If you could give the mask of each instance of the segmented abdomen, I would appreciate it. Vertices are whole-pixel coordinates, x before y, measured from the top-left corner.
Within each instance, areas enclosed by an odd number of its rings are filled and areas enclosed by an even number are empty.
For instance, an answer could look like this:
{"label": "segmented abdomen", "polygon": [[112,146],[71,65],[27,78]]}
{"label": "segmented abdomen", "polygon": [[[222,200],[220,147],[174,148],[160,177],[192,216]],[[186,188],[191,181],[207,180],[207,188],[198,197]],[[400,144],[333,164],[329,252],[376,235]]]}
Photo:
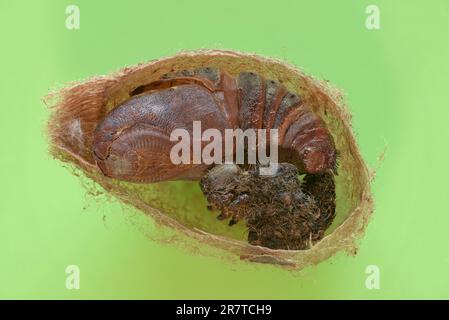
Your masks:
{"label": "segmented abdomen", "polygon": [[320,117],[313,112],[300,95],[290,92],[278,82],[270,79],[265,79],[261,76],[252,72],[244,72],[239,74],[237,82],[239,94],[239,124],[242,129],[255,128],[277,129],[279,136],[279,145],[284,151],[281,155],[289,162],[295,163],[299,168],[301,173],[319,173],[328,170],[334,170],[336,165],[336,153],[333,139],[325,124]]}

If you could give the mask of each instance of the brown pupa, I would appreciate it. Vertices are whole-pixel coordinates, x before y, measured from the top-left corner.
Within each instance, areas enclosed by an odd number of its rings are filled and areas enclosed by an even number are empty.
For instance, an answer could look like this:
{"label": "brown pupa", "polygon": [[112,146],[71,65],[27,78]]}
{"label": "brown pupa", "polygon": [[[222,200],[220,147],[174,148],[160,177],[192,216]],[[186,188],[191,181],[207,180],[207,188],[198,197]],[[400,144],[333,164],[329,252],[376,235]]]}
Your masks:
{"label": "brown pupa", "polygon": [[[51,95],[54,106],[48,127],[50,138],[51,152],[55,157],[73,164],[111,193],[154,217],[156,221],[175,230],[179,243],[200,247],[199,243],[227,250],[229,257],[238,257],[252,261],[274,263],[297,268],[316,263],[330,256],[342,248],[350,252],[355,252],[355,239],[362,234],[364,226],[372,210],[372,203],[369,186],[369,173],[358,151],[350,130],[349,115],[342,103],[338,91],[329,87],[326,83],[313,79],[291,66],[275,60],[235,52],[215,51],[184,52],[175,56],[125,69],[111,76],[99,77],[71,86]],[[185,70],[199,70],[205,66],[223,71],[232,78],[237,78],[240,73],[250,70],[264,79],[274,79],[288,91],[301,98],[311,111],[324,123],[332,138],[332,143],[339,152],[339,174],[336,178],[337,192],[337,218],[339,225],[330,233],[307,250],[274,250],[259,246],[253,246],[241,241],[218,235],[211,234],[194,226],[183,224],[148,202],[138,193],[142,190],[130,183],[123,183],[105,176],[97,165],[98,156],[93,152],[96,141],[95,135],[98,125],[118,106],[151,88],[145,86],[151,83],[155,83],[174,71]]]}
{"label": "brown pupa", "polygon": [[310,109],[309,104],[296,94],[287,90],[283,85],[272,79],[266,79],[252,71],[240,72],[235,79],[229,75],[225,71],[210,67],[203,67],[198,69],[174,71],[156,80],[132,89],[129,100],[117,106],[103,118],[94,131],[93,154],[99,167],[106,176],[133,182],[154,182],[170,180],[200,179],[207,166],[190,162],[186,165],[173,163],[170,159],[170,151],[174,144],[169,137],[175,129],[186,128],[191,135],[194,121],[200,121],[203,130],[213,128],[222,132],[226,129],[278,129],[279,143],[284,158],[295,159],[300,173],[315,174],[336,169],[336,151],[333,139],[321,118]]}

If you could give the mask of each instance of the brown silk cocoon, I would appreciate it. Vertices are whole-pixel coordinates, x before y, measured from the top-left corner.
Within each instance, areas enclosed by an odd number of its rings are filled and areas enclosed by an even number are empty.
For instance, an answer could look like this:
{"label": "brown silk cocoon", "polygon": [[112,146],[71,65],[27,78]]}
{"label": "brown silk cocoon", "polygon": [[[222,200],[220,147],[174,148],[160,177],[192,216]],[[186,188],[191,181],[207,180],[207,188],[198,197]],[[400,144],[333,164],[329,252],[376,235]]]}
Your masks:
{"label": "brown silk cocoon", "polygon": [[[174,56],[126,68],[108,76],[96,77],[83,82],[73,84],[46,97],[46,101],[51,107],[51,116],[48,123],[48,131],[51,155],[73,166],[121,201],[133,206],[152,218],[163,231],[156,237],[148,235],[165,243],[174,243],[198,253],[223,257],[228,260],[243,259],[248,261],[275,264],[295,269],[301,269],[307,266],[316,264],[343,250],[352,254],[356,253],[356,242],[362,235],[373,209],[373,202],[370,190],[370,173],[359,152],[351,130],[351,118],[339,91],[329,86],[327,82],[314,79],[296,68],[283,62],[254,55],[230,51],[212,50],[204,50],[192,52],[182,52]],[[129,99],[129,93],[136,88],[159,78],[166,73],[176,70],[201,68],[205,66],[214,67],[227,72],[233,77],[244,71],[252,71],[261,75],[267,79],[278,79],[287,89],[300,95],[326,123],[334,138],[339,155],[339,169],[336,177],[337,199],[337,217],[329,233],[310,249],[297,251],[289,250],[276,250],[250,245],[245,241],[226,236],[209,233],[194,225],[185,223],[167,212],[182,209],[160,204],[148,192],[144,185],[119,181],[103,176],[95,164],[92,153],[93,133],[98,122],[113,108]]]}

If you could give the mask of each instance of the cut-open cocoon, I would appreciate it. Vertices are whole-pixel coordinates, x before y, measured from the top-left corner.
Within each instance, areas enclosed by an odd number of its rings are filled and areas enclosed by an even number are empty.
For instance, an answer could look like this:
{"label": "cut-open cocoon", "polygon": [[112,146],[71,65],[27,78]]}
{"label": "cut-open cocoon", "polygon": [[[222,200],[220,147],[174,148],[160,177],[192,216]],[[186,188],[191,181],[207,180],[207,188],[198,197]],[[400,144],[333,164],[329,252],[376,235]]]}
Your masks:
{"label": "cut-open cocoon", "polygon": [[[46,100],[51,106],[51,115],[48,125],[51,155],[74,166],[88,178],[93,180],[106,191],[126,203],[133,206],[155,221],[162,232],[149,235],[163,242],[175,243],[201,254],[208,254],[231,259],[243,259],[248,261],[274,264],[296,269],[319,263],[341,250],[355,254],[357,239],[361,237],[373,209],[373,202],[370,190],[370,173],[359,152],[351,130],[351,118],[339,91],[326,82],[312,78],[296,68],[283,62],[254,55],[230,51],[212,50],[204,50],[192,52],[182,52],[174,56],[126,68],[107,76],[97,77],[71,85],[47,96]],[[324,238],[308,250],[275,250],[247,244],[244,225],[231,229],[215,220],[214,215],[206,210],[206,203],[197,182],[165,182],[154,184],[139,184],[120,181],[105,177],[97,167],[92,152],[93,133],[98,123],[114,108],[130,98],[130,94],[137,88],[158,79],[164,74],[176,70],[201,68],[205,66],[217,68],[235,76],[244,71],[253,71],[268,79],[276,79],[291,91],[299,94],[306,99],[314,111],[323,119],[334,138],[339,155],[339,167],[336,179],[337,204],[336,219]]]}

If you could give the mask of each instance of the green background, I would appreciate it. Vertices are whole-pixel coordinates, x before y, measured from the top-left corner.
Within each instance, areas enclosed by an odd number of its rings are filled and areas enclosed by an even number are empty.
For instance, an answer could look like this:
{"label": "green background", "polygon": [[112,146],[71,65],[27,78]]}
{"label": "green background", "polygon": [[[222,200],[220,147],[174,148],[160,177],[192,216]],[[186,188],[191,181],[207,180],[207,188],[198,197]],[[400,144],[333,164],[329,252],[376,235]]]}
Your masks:
{"label": "green background", "polygon": [[[348,298],[449,298],[449,281],[448,142],[449,9],[449,1],[244,1],[240,0],[204,1],[14,1],[0,0],[0,94],[1,98],[0,203],[0,298]],[[241,263],[227,264],[216,258],[197,256],[177,248],[150,241],[129,222],[125,210],[117,203],[88,197],[79,179],[48,155],[44,127],[48,112],[40,99],[49,91],[71,81],[108,73],[124,66],[176,53],[179,49],[228,48],[280,58],[302,67],[315,76],[327,79],[345,91],[353,114],[353,125],[364,159],[378,171],[373,187],[376,209],[355,258],[342,253],[317,266],[294,273],[268,266]],[[71,264],[79,265],[81,272],[81,290],[65,289],[65,267]],[[81,11],[81,30],[67,30],[65,9],[68,4],[77,4]],[[381,30],[367,30],[365,26],[367,4],[378,4],[381,15]],[[381,289],[369,291],[365,286],[367,265],[378,265],[381,276]],[[379,164],[378,157],[386,147],[386,158]]]}

